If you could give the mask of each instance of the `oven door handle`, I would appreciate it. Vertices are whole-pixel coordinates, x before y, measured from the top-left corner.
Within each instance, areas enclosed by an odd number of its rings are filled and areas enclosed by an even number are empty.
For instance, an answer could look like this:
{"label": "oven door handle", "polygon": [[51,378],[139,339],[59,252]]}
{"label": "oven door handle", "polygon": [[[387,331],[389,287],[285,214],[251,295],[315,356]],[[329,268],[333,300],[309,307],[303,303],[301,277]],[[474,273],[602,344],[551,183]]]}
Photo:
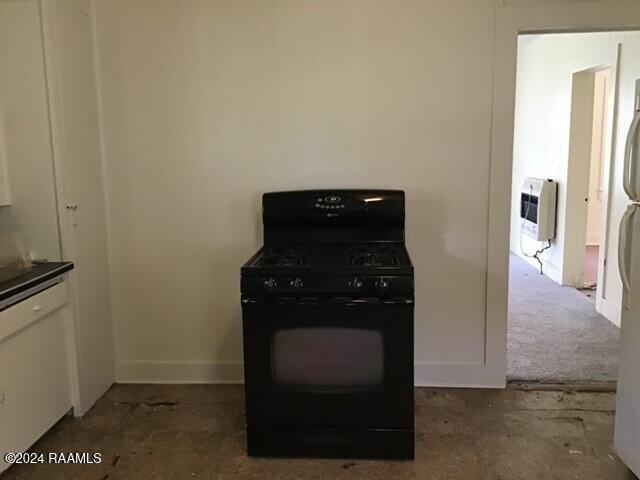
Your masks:
{"label": "oven door handle", "polygon": [[413,299],[409,298],[354,298],[346,299],[338,297],[332,300],[331,303],[335,304],[339,304],[348,306],[371,305],[408,305],[413,304]]}
{"label": "oven door handle", "polygon": [[340,305],[354,307],[364,305],[412,305],[415,301],[411,298],[381,298],[367,297],[363,298],[341,297],[330,297],[326,298],[312,297],[300,297],[302,298],[288,297],[262,298],[257,297],[242,298],[242,305],[253,304],[265,304],[288,305],[296,304],[299,305]]}

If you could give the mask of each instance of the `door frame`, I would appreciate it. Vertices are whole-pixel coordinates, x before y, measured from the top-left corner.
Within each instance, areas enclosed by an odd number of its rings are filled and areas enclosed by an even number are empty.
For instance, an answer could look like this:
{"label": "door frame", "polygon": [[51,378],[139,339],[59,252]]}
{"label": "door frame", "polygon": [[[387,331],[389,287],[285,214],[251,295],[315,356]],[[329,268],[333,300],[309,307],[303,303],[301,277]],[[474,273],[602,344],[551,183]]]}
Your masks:
{"label": "door frame", "polygon": [[[95,21],[95,2],[91,0],[31,0],[38,3],[40,10],[45,72],[49,113],[50,138],[54,165],[54,179],[57,198],[58,219],[62,259],[74,261],[75,267],[68,278],[69,292],[69,307],[66,321],[69,329],[69,341],[72,346],[69,352],[69,361],[75,368],[72,380],[75,416],[83,416],[115,380],[115,358],[102,358],[100,362],[90,358],[86,352],[92,352],[96,338],[89,335],[91,328],[82,329],[83,318],[81,314],[79,301],[81,290],[79,279],[79,254],[82,249],[76,238],[77,205],[70,183],[68,156],[67,127],[63,85],[61,33],[58,23],[63,12],[75,11],[79,14],[87,17],[90,39],[94,48],[96,40]],[[104,177],[104,148],[102,134],[101,99],[99,95],[98,65],[94,49],[93,68],[92,75],[95,82],[97,112],[99,161],[101,173]],[[96,376],[95,365],[100,364],[106,373]],[[100,342],[113,342],[113,338],[101,338]],[[110,296],[108,289],[104,294]],[[108,243],[108,225],[106,231]],[[108,312],[109,320],[112,312]]]}
{"label": "door frame", "polygon": [[[58,53],[56,48],[55,9],[54,0],[32,0],[38,4],[40,19],[40,28],[42,40],[43,58],[49,120],[50,144],[54,169],[54,186],[56,194],[56,208],[61,260],[72,258],[69,251],[71,246],[69,232],[63,213],[66,202],[66,190],[63,185],[63,165],[60,159],[63,155],[62,142],[63,128],[62,113],[58,107],[56,100],[60,94],[56,59]],[[75,273],[72,269],[67,279],[69,300],[64,313],[65,319],[67,345],[67,359],[70,375],[71,395],[74,415],[79,417],[88,411],[89,406],[83,403],[80,373],[79,333],[76,322],[77,314],[77,286]]]}
{"label": "door frame", "polygon": [[485,365],[487,376],[495,386],[504,386],[506,382],[506,347],[508,318],[509,244],[515,103],[518,35],[529,33],[558,33],[627,30],[640,30],[640,2],[632,0],[606,1],[564,2],[529,4],[496,4],[496,15],[493,75],[493,106],[491,143],[487,264],[487,301],[486,352]]}
{"label": "door frame", "polygon": [[609,96],[607,108],[607,130],[605,140],[608,150],[609,158],[605,158],[605,168],[603,178],[603,185],[606,189],[602,207],[604,216],[600,237],[601,241],[599,254],[596,299],[596,311],[604,316],[619,327],[621,320],[621,308],[607,299],[605,294],[607,282],[606,268],[608,261],[607,253],[609,245],[611,229],[618,227],[611,225],[611,216],[612,197],[616,190],[615,177],[612,173],[615,167],[615,157],[618,146],[618,138],[615,133],[618,128],[618,115],[620,103],[619,97],[622,48],[622,43],[617,44],[615,64],[611,66],[610,77]]}

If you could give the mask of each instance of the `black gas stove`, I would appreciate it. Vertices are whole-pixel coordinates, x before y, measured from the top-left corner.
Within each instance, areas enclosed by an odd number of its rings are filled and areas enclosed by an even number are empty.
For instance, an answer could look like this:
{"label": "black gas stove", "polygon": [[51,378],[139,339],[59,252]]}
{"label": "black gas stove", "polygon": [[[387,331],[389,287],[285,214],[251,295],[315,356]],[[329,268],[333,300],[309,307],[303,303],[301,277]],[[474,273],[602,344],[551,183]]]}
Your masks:
{"label": "black gas stove", "polygon": [[242,268],[243,280],[243,294],[257,295],[266,294],[293,294],[298,295],[317,294],[372,295],[413,294],[413,269],[406,249],[402,243],[386,242],[384,243],[352,243],[287,245],[265,246]]}
{"label": "black gas stove", "polygon": [[315,191],[265,193],[263,201],[264,245],[242,268],[241,287],[242,294],[248,451],[250,455],[388,458],[413,458],[413,268],[404,243],[404,192],[389,190]]}

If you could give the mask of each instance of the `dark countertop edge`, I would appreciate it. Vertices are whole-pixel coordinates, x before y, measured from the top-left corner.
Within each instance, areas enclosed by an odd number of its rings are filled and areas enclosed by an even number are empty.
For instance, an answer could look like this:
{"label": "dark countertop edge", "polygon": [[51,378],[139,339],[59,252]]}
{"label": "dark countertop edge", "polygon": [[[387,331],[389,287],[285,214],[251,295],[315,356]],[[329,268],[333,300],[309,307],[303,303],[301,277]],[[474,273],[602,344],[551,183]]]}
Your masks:
{"label": "dark countertop edge", "polygon": [[54,278],[72,270],[75,265],[71,262],[49,262],[43,264],[35,265],[31,271],[8,281],[0,283],[0,302]]}

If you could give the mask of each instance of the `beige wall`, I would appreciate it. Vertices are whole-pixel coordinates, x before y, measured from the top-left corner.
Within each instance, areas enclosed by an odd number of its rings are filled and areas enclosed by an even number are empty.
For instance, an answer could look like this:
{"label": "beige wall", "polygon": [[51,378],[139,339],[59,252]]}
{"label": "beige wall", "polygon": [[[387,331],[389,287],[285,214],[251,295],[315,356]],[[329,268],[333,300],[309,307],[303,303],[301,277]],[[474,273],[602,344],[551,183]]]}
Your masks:
{"label": "beige wall", "polygon": [[[104,111],[113,273],[113,306],[120,380],[237,380],[241,378],[241,342],[238,269],[260,244],[260,194],[265,191],[322,187],[374,187],[406,189],[408,243],[416,268],[416,375],[418,383],[433,383],[447,367],[461,373],[484,363],[486,274],[494,6],[493,0],[368,1],[196,1],[104,0],[97,3],[99,50]],[[465,384],[455,374],[435,383]]]}

